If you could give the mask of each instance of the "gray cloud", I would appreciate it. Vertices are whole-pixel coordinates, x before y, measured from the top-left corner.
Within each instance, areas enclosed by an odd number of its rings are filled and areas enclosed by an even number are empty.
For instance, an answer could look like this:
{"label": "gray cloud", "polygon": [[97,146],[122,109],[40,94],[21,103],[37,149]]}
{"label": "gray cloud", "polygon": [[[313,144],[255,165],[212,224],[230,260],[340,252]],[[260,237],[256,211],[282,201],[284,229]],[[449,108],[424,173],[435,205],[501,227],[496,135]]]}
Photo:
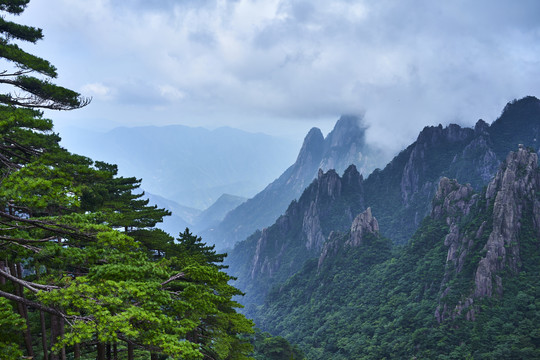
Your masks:
{"label": "gray cloud", "polygon": [[[119,122],[125,116],[127,121],[156,121],[150,110],[126,115],[124,105],[129,103],[160,110],[161,118],[198,119],[206,126],[228,125],[271,132],[284,132],[274,127],[285,122],[301,132],[321,119],[331,122],[344,113],[365,113],[365,121],[370,127],[368,140],[395,151],[412,140],[424,125],[454,122],[471,125],[480,117],[488,121],[494,120],[506,102],[527,95],[540,96],[540,32],[540,2],[532,0],[516,2],[504,0],[455,1],[397,0],[365,1],[220,0],[208,1],[164,1],[50,0],[46,5],[36,0],[29,4],[27,22],[43,27],[47,37],[41,48],[66,76],[69,86],[81,89],[90,84],[105,84],[116,91],[106,107],[92,105],[96,118],[113,117]],[[76,58],[77,64],[73,64],[74,53],[85,54]],[[83,66],[87,71],[77,71],[75,65]]]}

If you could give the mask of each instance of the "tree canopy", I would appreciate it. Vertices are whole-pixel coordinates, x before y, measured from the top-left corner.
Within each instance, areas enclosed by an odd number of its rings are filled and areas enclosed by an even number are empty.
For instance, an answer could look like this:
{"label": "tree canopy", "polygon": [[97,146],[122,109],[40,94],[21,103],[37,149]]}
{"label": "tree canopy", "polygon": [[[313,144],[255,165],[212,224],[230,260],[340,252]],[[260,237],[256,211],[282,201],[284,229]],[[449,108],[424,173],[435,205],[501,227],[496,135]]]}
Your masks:
{"label": "tree canopy", "polygon": [[[102,348],[108,345],[135,354],[134,350],[166,354],[175,358],[243,358],[250,352],[250,345],[236,335],[250,332],[252,323],[234,310],[240,306],[231,299],[241,293],[227,283],[231,277],[221,271],[224,254],[219,254],[186,229],[175,242],[169,235],[153,227],[169,212],[150,205],[135,192],[141,183],[139,179],[118,177],[116,167],[70,153],[58,145],[58,138],[51,130],[51,123],[35,111],[2,106],[0,110],[0,172],[2,176],[0,183],[0,297],[12,301],[12,308],[3,300],[0,305],[3,321],[9,322],[14,329],[26,328],[24,336],[14,337],[12,332],[4,336],[0,332],[0,341],[7,354],[16,354],[22,340],[28,356],[38,352],[73,352],[76,358],[81,354],[81,345],[88,352],[107,353]],[[42,344],[42,350],[36,350],[36,335],[45,335],[55,338],[55,344]]]}
{"label": "tree canopy", "polygon": [[53,121],[44,118],[40,108],[67,110],[85,106],[89,101],[75,92],[52,84],[49,80],[56,77],[56,69],[47,61],[23,51],[14,41],[35,42],[43,37],[41,30],[6,20],[6,15],[18,15],[25,9],[29,0],[0,0],[0,57],[13,67],[0,72],[0,83],[11,85],[16,92],[0,95],[0,358],[4,360],[39,357],[45,359],[87,358],[110,359],[123,351],[129,360],[165,357],[187,359],[244,359],[252,347],[242,334],[251,333],[253,323],[235,311],[240,306],[232,299],[241,292],[227,283],[232,278],[221,270],[224,254],[219,254],[186,229],[177,240],[154,226],[171,213],[150,204],[139,189],[141,180],[133,177],[118,177],[116,166],[71,153],[59,145],[60,137],[53,132]]}

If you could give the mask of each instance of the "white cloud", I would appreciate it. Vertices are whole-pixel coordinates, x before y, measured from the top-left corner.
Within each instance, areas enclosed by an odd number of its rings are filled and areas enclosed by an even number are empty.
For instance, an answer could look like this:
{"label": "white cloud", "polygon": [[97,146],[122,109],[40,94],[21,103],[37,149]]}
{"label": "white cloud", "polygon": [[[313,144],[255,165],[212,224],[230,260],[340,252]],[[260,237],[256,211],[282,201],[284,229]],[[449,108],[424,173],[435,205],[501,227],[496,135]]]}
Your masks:
{"label": "white cloud", "polygon": [[170,101],[176,101],[184,99],[187,95],[185,93],[170,85],[160,85],[159,88],[160,94],[165,98]]}
{"label": "white cloud", "polygon": [[95,97],[101,99],[110,100],[112,97],[112,92],[111,88],[110,88],[105,85],[101,83],[92,83],[88,84],[82,85],[81,92],[87,96]]}

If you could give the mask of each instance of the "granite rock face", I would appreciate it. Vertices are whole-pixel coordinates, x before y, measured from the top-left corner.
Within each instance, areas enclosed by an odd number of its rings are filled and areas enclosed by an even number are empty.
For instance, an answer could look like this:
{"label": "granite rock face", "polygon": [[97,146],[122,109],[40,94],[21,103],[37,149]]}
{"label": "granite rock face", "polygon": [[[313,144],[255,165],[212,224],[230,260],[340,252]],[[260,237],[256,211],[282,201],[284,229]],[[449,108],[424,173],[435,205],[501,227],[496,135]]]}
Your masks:
{"label": "granite rock face", "polygon": [[[441,285],[441,300],[435,314],[439,322],[464,314],[467,319],[474,320],[478,310],[474,307],[474,301],[485,297],[500,296],[504,293],[505,276],[515,276],[520,272],[521,260],[520,234],[522,223],[531,218],[537,238],[540,239],[540,172],[538,166],[538,154],[521,146],[518,151],[510,153],[487,188],[483,196],[474,193],[470,185],[460,185],[454,180],[442,178],[433,205],[432,216],[445,221],[450,229],[443,243],[448,249],[445,275]],[[458,277],[468,263],[473,269],[470,293],[460,294],[460,300],[455,304],[450,304],[443,300],[452,290],[451,279]],[[464,224],[472,217],[477,216],[479,211],[487,212],[480,223],[466,229]]]}
{"label": "granite rock face", "polygon": [[306,136],[295,163],[288,168],[283,174],[255,196],[228,213],[220,224],[213,228],[203,232],[203,236],[207,241],[215,243],[218,248],[225,248],[245,239],[258,229],[270,226],[281,215],[286,211],[287,207],[294,199],[298,199],[302,193],[318,175],[319,170],[327,171],[332,169],[341,174],[352,164],[363,174],[367,174],[377,166],[379,157],[378,152],[365,143],[365,134],[366,128],[362,126],[360,117],[354,116],[342,116],[337,122],[333,129],[325,139],[320,129],[312,128]]}
{"label": "granite rock face", "polygon": [[[502,295],[503,288],[498,274],[506,265],[514,273],[518,273],[520,266],[520,248],[518,238],[520,230],[524,207],[532,205],[536,209],[539,199],[536,193],[540,188],[540,177],[538,171],[538,155],[521,147],[518,151],[509,154],[503,166],[499,171],[493,181],[488,185],[485,197],[488,204],[493,204],[493,229],[484,248],[486,252],[486,256],[480,260],[475,277],[475,286],[474,297],[492,296],[494,291]],[[533,221],[538,224],[538,211]]]}
{"label": "granite rock face", "polygon": [[334,256],[341,248],[348,248],[361,246],[366,235],[369,234],[379,236],[379,226],[376,218],[372,216],[371,208],[368,208],[356,217],[352,223],[350,230],[347,234],[343,234],[336,232],[331,232],[326,243],[324,245],[320,253],[318,264],[318,268],[320,268],[326,258]]}
{"label": "granite rock face", "polygon": [[351,247],[360,246],[366,233],[377,235],[379,234],[379,226],[376,218],[372,216],[371,208],[367,208],[367,210],[357,216],[353,222],[351,227],[350,234],[350,239],[346,243],[346,245]]}
{"label": "granite rock face", "polygon": [[467,128],[463,128],[458,125],[452,124],[445,128],[440,125],[437,127],[427,127],[420,133],[403,170],[403,174],[401,178],[401,193],[404,204],[408,206],[413,196],[419,192],[423,185],[423,180],[427,177],[427,173],[431,171],[430,165],[426,160],[428,153],[434,149],[439,148],[444,144],[449,147],[455,144],[461,144],[471,140],[474,135],[474,130]]}
{"label": "granite rock face", "polygon": [[[298,201],[293,201],[285,213],[271,227],[263,229],[258,236],[254,237],[255,243],[255,253],[251,262],[249,272],[252,280],[259,277],[274,278],[275,273],[279,271],[289,274],[289,270],[298,269],[302,262],[311,257],[319,255],[327,237],[333,229],[328,228],[328,219],[336,208],[340,218],[336,221],[340,224],[350,224],[353,220],[353,214],[364,207],[362,185],[363,179],[353,164],[345,172],[341,178],[333,169],[327,172],[319,171],[317,179],[306,189]],[[297,254],[296,258],[285,260],[289,254]],[[332,225],[336,225],[335,221]]]}

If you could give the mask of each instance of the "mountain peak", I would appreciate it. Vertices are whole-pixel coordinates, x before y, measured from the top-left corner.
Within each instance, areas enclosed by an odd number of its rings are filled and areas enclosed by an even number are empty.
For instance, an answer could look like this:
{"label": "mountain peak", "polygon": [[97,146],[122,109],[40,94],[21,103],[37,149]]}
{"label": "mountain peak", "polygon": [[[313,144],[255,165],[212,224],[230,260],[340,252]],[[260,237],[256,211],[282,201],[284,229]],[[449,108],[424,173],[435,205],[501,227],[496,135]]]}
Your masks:
{"label": "mountain peak", "polygon": [[516,111],[522,111],[522,109],[533,109],[537,110],[540,109],[540,100],[533,96],[526,96],[520,99],[515,99],[507,104],[503,110],[501,117],[505,114],[510,114]]}
{"label": "mountain peak", "polygon": [[363,144],[365,140],[365,127],[361,125],[361,117],[350,115],[342,115],[335,125],[333,129],[326,138],[326,148],[346,146],[352,141]]}
{"label": "mountain peak", "polygon": [[324,170],[334,169],[339,173],[343,172],[350,164],[355,164],[360,172],[366,174],[372,171],[376,166],[377,153],[365,143],[365,134],[367,127],[363,125],[362,119],[358,116],[344,115],[337,122],[334,128],[328,135],[325,140],[323,157],[319,166]]}
{"label": "mountain peak", "polygon": [[489,126],[483,119],[479,119],[475,125],[474,129],[476,134],[480,134],[484,135],[488,134]]}
{"label": "mountain peak", "polygon": [[426,144],[433,145],[438,144],[442,142],[449,143],[455,143],[467,140],[474,134],[473,130],[469,128],[463,128],[456,124],[450,124],[444,128],[440,123],[438,126],[426,126],[420,133],[418,137],[416,142],[419,144]]}
{"label": "mountain peak", "polygon": [[375,217],[373,217],[370,206],[367,209],[356,217],[352,224],[350,234],[350,240],[346,242],[347,245],[354,246],[358,246],[362,244],[365,234],[372,234],[378,236],[379,232],[379,226],[377,221]]}
{"label": "mountain peak", "polygon": [[492,123],[489,129],[490,136],[494,146],[495,153],[502,158],[507,155],[509,150],[514,149],[520,144],[538,149],[538,144],[540,140],[540,100],[532,96],[528,96],[518,100],[514,100],[506,105],[500,117]]}
{"label": "mountain peak", "polygon": [[295,165],[299,166],[306,165],[312,167],[312,165],[319,162],[322,156],[324,148],[324,136],[319,128],[313,127],[308,133],[304,139],[304,141],[296,161]]}

